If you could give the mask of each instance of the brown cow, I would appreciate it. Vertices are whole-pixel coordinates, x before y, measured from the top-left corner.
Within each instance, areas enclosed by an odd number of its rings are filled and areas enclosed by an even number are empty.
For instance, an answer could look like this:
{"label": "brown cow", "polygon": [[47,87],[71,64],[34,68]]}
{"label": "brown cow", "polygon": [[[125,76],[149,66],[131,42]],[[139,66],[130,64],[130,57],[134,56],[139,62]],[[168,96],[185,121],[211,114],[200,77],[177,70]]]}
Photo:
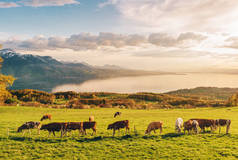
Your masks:
{"label": "brown cow", "polygon": [[94,121],[92,122],[83,122],[83,132],[86,136],[86,129],[92,129],[93,131],[92,135],[95,133],[96,136],[96,122]]}
{"label": "brown cow", "polygon": [[148,126],[146,132],[145,130],[145,134],[151,134],[149,133],[153,130],[155,134],[157,132],[154,130],[160,129],[160,135],[162,132],[162,128],[163,122],[159,121],[157,122],[151,122]]}
{"label": "brown cow", "polygon": [[66,128],[65,132],[66,131],[67,132],[71,132],[73,130],[78,130],[79,132],[79,136],[81,132],[82,134],[83,132],[83,122],[68,122]]}
{"label": "brown cow", "polygon": [[[34,129],[39,129],[40,125],[40,122],[36,122],[30,121],[28,122],[26,122],[18,128],[17,132],[22,132],[23,131],[23,136],[25,132],[23,130],[28,130],[30,134],[30,129]],[[39,130],[38,130],[38,134],[39,134]]]}
{"label": "brown cow", "polygon": [[49,133],[49,137],[52,131],[53,133],[54,137],[55,136],[55,132],[57,132],[61,131],[61,137],[63,137],[63,136],[66,131],[67,127],[67,123],[63,122],[56,122],[47,124],[41,126],[40,130],[47,130]]}
{"label": "brown cow", "polygon": [[43,115],[43,116],[40,121],[46,120],[47,119],[51,120],[52,116],[53,115],[47,114]]}
{"label": "brown cow", "polygon": [[229,132],[231,121],[232,120],[226,119],[217,119],[216,118],[215,123],[219,128],[219,134],[221,131],[221,127],[226,126],[226,134],[230,133]]}
{"label": "brown cow", "polygon": [[95,121],[94,120],[94,116],[90,116],[89,118],[89,122]]}
{"label": "brown cow", "polygon": [[187,130],[188,132],[189,133],[191,132],[189,131],[194,131],[197,135],[198,131],[199,124],[198,121],[194,120],[189,120],[185,122],[184,121],[183,127],[184,125],[184,135]]}
{"label": "brown cow", "polygon": [[115,131],[118,130],[120,130],[122,128],[126,128],[126,134],[128,130],[129,133],[129,120],[122,120],[124,121],[119,121],[112,123],[114,124],[109,124],[107,130],[112,129],[113,129],[113,137],[115,135]]}
{"label": "brown cow", "polygon": [[199,126],[201,129],[201,131],[205,132],[205,128],[210,127],[212,132],[213,131],[217,128],[216,127],[215,120],[211,119],[189,119],[192,120],[196,120],[198,122]]}

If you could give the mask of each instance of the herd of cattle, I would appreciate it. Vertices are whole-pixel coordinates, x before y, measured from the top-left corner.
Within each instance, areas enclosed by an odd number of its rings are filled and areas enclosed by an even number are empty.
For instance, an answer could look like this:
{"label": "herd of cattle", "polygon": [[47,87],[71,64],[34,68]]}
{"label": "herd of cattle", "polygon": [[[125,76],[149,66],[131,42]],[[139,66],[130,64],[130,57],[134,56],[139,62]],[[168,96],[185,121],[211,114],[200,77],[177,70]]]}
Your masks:
{"label": "herd of cattle", "polygon": [[[90,116],[89,121],[83,122],[55,122],[46,124],[42,124],[42,126],[40,122],[34,122],[32,121],[26,122],[18,128],[17,132],[21,132],[27,130],[30,132],[30,129],[38,129],[38,135],[41,129],[42,130],[46,130],[49,132],[49,136],[52,132],[55,137],[55,132],[61,132],[61,137],[62,137],[73,130],[78,130],[79,134],[86,135],[86,131],[87,129],[91,129],[93,130],[92,135],[97,133],[96,132],[96,124],[97,124],[94,120],[94,116]],[[190,119],[184,123],[182,118],[177,118],[176,122],[175,123],[175,131],[179,133],[181,133],[183,128],[185,134],[186,130],[189,133],[199,133],[199,127],[201,130],[201,132],[205,132],[205,128],[211,128],[211,132],[212,131],[216,130],[219,126],[219,134],[221,131],[221,127],[227,126],[226,127],[226,132],[228,135],[230,127],[231,121],[232,120],[226,119],[215,119],[217,120],[209,119]],[[120,131],[119,130],[124,128],[126,129],[126,133],[129,132],[130,127],[129,126],[129,120],[125,120],[121,121],[117,121],[113,123],[108,125],[107,129],[109,130],[113,130],[113,137],[115,134],[116,130]],[[155,134],[157,129],[161,130],[160,131],[162,134],[163,122],[159,121],[157,122],[151,122],[148,126],[145,132],[145,134],[150,134],[153,130]],[[41,119],[41,121],[48,119],[51,120],[52,116],[49,114],[45,114]],[[121,115],[121,112],[117,112],[114,114],[114,118]]]}

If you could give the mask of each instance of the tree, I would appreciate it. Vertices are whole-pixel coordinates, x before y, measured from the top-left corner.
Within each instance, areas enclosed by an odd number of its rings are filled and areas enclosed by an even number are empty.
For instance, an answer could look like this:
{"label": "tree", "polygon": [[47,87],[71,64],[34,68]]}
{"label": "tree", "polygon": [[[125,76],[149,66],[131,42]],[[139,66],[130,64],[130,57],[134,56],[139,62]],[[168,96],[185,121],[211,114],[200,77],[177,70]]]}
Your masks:
{"label": "tree", "polygon": [[[12,85],[15,79],[13,76],[11,76],[0,74],[0,102],[4,102],[6,99],[11,98],[11,93],[8,92],[7,88]],[[1,65],[3,61],[3,60],[0,56],[0,67],[1,69]],[[0,47],[1,49],[1,45],[0,43]]]}

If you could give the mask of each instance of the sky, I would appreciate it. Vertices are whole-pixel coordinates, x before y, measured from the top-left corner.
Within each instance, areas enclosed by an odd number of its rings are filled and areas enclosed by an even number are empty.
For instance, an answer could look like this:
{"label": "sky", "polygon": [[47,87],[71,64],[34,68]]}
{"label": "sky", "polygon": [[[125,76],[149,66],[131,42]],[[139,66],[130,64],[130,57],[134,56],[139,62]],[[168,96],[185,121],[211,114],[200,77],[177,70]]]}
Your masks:
{"label": "sky", "polygon": [[19,53],[41,55],[47,55],[62,61],[83,62],[93,65],[101,65],[110,64],[132,69],[171,71],[197,71],[218,70],[235,70],[238,66],[238,0],[137,0],[0,0],[0,43],[5,48],[10,48],[15,50]]}

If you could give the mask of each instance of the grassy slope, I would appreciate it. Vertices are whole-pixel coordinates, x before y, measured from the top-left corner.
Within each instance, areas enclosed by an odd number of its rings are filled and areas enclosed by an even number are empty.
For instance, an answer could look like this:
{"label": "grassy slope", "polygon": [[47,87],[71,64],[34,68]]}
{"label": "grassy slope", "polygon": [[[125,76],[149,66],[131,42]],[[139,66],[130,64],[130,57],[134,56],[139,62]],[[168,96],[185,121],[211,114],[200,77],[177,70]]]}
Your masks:
{"label": "grassy slope", "polygon": [[174,91],[168,92],[167,94],[180,96],[185,97],[198,97],[202,99],[215,100],[226,100],[233,95],[233,94],[238,92],[238,88],[227,88],[209,87],[195,87],[197,88],[187,89],[181,89]]}
{"label": "grassy slope", "polygon": [[[121,110],[122,116],[117,120],[128,119],[129,118],[132,131],[135,126],[139,134],[137,137],[131,130],[131,136],[124,136],[124,132],[111,138],[111,131],[105,130],[108,124],[115,121],[117,119],[112,118],[113,113],[119,109],[98,109],[80,110],[58,109],[41,108],[13,107],[0,107],[0,113],[1,117],[0,122],[0,159],[77,159],[238,159],[238,107],[230,108],[213,108],[169,110]],[[16,128],[26,121],[38,121],[43,114],[50,113],[54,116],[52,121],[83,121],[87,120],[89,115],[94,115],[98,125],[98,132],[97,136],[92,136],[88,135],[84,137],[78,137],[77,132],[73,132],[72,136],[60,139],[58,133],[56,138],[53,137],[47,138],[48,133],[42,130],[39,136],[34,130],[32,135],[26,134],[23,137],[22,134],[16,133]],[[181,117],[185,120],[192,118],[228,118],[232,120],[231,131],[231,135],[217,134],[210,133],[195,135],[180,135],[174,134],[174,124],[177,117]],[[164,131],[162,135],[158,135],[144,136],[144,132],[149,122],[160,120],[164,121]],[[7,139],[7,128],[10,128],[10,135]],[[224,127],[222,131],[224,132]]]}

